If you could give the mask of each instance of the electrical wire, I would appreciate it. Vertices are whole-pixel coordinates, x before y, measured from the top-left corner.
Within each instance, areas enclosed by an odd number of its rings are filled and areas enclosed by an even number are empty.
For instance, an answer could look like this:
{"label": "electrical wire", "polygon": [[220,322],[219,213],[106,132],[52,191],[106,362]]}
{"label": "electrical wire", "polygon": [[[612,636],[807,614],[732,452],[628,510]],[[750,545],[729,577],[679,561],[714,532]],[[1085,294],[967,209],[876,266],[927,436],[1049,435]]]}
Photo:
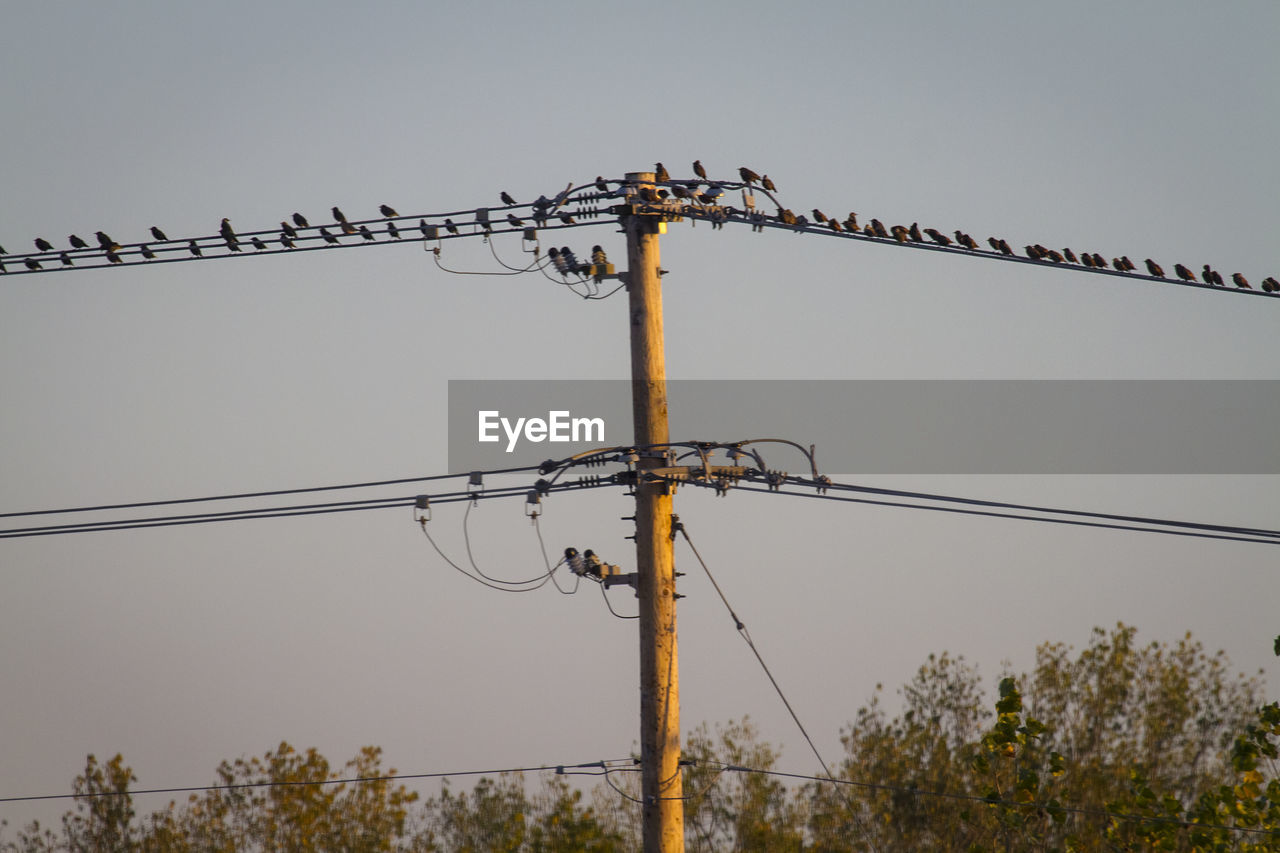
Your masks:
{"label": "electrical wire", "polygon": [[[800,718],[766,663],[751,637],[749,631],[733,609],[702,556],[692,541],[683,522],[676,521],[673,526],[673,532],[678,532],[688,545],[721,599],[734,622],[736,630],[747,644],[814,755],[829,778],[835,777],[802,722]],[[865,834],[869,834],[865,825],[854,809],[853,804],[846,799],[847,804],[853,817]]]}
{"label": "electrical wire", "polygon": [[335,778],[310,781],[290,780],[235,783],[215,785],[141,789],[120,791],[99,791],[42,795],[0,797],[0,803],[7,803],[56,800],[94,799],[116,797],[131,797],[136,795],[190,793],[269,788],[357,784],[432,779],[554,771],[562,775],[581,775],[565,773],[567,769],[604,767],[606,772],[621,772],[616,768],[608,768],[608,764],[628,762],[633,759],[611,759],[611,760],[572,764],[529,766],[494,769],[383,775],[385,776]]}
{"label": "electrical wire", "polygon": [[639,618],[639,614],[632,615],[620,614],[612,607],[605,589],[603,581],[597,581],[603,598],[606,605],[612,615],[620,619],[630,620]]}
{"label": "electrical wire", "polygon": [[545,584],[553,575],[554,568],[548,567],[547,571],[531,579],[515,581],[504,580],[492,577],[481,570],[474,559],[469,531],[469,515],[477,503],[473,501],[468,503],[464,512],[462,527],[466,552],[472,569],[476,575],[491,583],[514,587],[522,587],[537,582],[539,587]]}

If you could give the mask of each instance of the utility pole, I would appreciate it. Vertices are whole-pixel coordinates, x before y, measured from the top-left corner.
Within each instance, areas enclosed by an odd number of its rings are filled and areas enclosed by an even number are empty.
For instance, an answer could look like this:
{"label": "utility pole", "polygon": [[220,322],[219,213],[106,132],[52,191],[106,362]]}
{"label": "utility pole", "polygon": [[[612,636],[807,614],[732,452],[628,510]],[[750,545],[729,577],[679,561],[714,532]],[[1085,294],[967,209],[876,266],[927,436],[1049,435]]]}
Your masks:
{"label": "utility pole", "polygon": [[[684,846],[677,647],[672,522],[672,487],[664,482],[645,482],[644,471],[666,465],[666,447],[642,453],[637,463],[636,506],[637,589],[639,601],[643,847],[645,853],[682,853]],[[633,195],[622,217],[628,252],[627,286],[629,301],[634,440],[638,447],[669,442],[660,266],[659,234],[666,230],[663,215],[635,211],[645,203]],[[626,174],[629,187],[652,189],[655,176],[651,171]]]}

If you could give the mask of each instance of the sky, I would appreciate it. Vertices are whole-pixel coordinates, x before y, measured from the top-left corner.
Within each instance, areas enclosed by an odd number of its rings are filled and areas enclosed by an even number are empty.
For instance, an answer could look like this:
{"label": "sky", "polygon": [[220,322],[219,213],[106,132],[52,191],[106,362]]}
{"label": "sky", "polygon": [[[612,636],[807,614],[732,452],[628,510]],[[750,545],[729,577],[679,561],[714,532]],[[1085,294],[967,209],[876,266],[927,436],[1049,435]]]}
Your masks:
{"label": "sky", "polygon": [[[368,219],[382,202],[415,214],[497,205],[502,190],[521,200],[664,163],[678,179],[700,158],[713,177],[733,179],[742,164],[772,176],[786,204],[1035,243],[1242,272],[1254,282],[1279,273],[1276,139],[1280,134],[1280,9],[1273,2],[977,3],[732,2],[623,4],[228,2],[217,4],[8,2],[1,34],[0,243],[11,253],[104,228],[119,241],[142,240],[151,224],[178,236],[212,235],[223,216],[242,229],[269,228],[296,210],[318,221],[332,205]],[[383,746],[386,766],[418,774],[625,758],[639,740],[636,623],[613,618],[593,590],[501,595],[460,576],[433,551],[407,508],[381,511],[0,541],[0,798],[66,792],[88,753],[125,756],[143,788],[211,784],[218,761],[263,753],[284,740],[342,764],[366,743]],[[629,374],[625,298],[584,301],[542,276],[461,276],[440,271],[419,245],[0,278],[0,513],[458,473],[447,471],[447,382],[462,379],[625,379]],[[991,689],[1004,668],[1027,671],[1042,641],[1085,647],[1095,626],[1136,625],[1141,640],[1175,642],[1187,632],[1276,688],[1276,553],[1268,546],[972,518],[741,493],[722,498],[681,489],[676,511],[829,764],[840,760],[840,733],[881,682],[891,695],[933,651],[965,655]],[[662,240],[667,370],[672,379],[1278,379],[1279,301],[801,235],[676,224]],[[862,475],[842,470],[844,481],[1090,510],[1274,528],[1280,497],[1277,476]],[[819,767],[689,552],[678,547],[682,718],[685,728],[751,716],[790,772]],[[480,502],[466,519],[477,564],[502,578],[537,574],[546,548],[591,547],[628,569],[630,502],[619,489],[549,496],[537,531],[518,500]],[[464,559],[463,504],[436,507],[430,528],[446,554]],[[442,248],[452,270],[497,271],[489,246],[456,239]],[[623,237],[606,226],[559,234],[625,259]],[[13,827],[64,807],[7,804],[0,813]],[[519,243],[495,240],[494,251],[516,259]]]}

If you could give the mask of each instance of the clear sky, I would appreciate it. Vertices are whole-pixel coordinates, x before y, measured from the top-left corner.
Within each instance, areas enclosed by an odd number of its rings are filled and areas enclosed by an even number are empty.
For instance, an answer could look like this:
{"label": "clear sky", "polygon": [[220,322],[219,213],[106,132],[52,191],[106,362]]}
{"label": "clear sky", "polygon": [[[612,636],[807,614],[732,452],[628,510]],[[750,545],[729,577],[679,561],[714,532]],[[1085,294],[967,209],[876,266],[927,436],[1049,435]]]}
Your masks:
{"label": "clear sky", "polygon": [[[1061,246],[1262,276],[1279,275],[1280,97],[1280,8],[1274,2],[774,3],[607,3],[7,3],[0,38],[0,242],[11,253],[103,228],[120,241],[142,240],[151,224],[177,235],[213,234],[223,216],[242,229],[269,228],[296,209],[317,220],[335,203],[353,218],[371,218],[381,203],[421,213],[496,205],[500,190],[526,201],[574,182],[666,165],[677,178],[699,157],[714,177],[733,178],[740,164],[771,175],[788,205]],[[499,595],[463,578],[434,555],[407,510],[0,541],[0,797],[66,791],[88,753],[126,755],[144,788],[211,783],[216,762],[291,744],[316,747],[337,764],[375,743],[402,772],[464,770],[625,757],[638,739],[636,624],[611,618],[597,595]],[[624,378],[629,374],[625,301],[583,302],[540,276],[458,277],[439,271],[418,246],[0,278],[0,512],[444,474],[447,380]],[[839,732],[876,686],[904,683],[930,651],[964,654],[993,684],[1004,662],[1024,671],[1041,641],[1087,644],[1091,627],[1133,623],[1144,640],[1175,641],[1187,631],[1276,686],[1277,552],[1270,547],[979,519],[742,494],[720,499],[681,491],[676,509],[829,762],[839,760]],[[669,376],[688,379],[1019,378],[1279,379],[1280,302],[784,233],[679,224],[662,241]],[[1017,501],[1275,528],[1280,477],[877,477],[848,480]],[[817,766],[688,552],[678,548],[683,715],[686,726],[750,715],[798,773]],[[622,492],[550,497],[541,528],[550,549],[593,547],[626,568],[629,504]],[[536,573],[542,558],[520,502],[488,501],[471,512],[470,533],[482,568],[513,579]],[[455,559],[463,553],[461,505],[437,508],[431,529]],[[457,269],[495,270],[485,246],[449,242],[443,258]],[[622,236],[601,228],[563,234],[584,250],[596,240],[624,259]],[[11,825],[61,810],[0,806]]]}

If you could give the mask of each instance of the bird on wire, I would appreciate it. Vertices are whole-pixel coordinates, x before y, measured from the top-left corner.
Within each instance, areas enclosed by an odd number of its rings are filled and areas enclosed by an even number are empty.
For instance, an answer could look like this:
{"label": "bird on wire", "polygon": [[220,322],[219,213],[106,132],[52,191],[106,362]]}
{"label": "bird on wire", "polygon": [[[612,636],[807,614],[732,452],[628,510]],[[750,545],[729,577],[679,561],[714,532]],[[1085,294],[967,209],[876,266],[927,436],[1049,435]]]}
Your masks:
{"label": "bird on wire", "polygon": [[159,241],[165,242],[169,241],[166,235],[158,226],[151,226],[150,232],[155,239]]}
{"label": "bird on wire", "polygon": [[95,236],[100,246],[105,250],[114,250],[120,248],[118,244],[109,236],[102,231],[95,232]]}
{"label": "bird on wire", "polygon": [[505,205],[512,206],[517,204],[516,200],[511,195],[505,191],[500,192],[500,199]]}
{"label": "bird on wire", "polygon": [[523,227],[523,221],[512,213],[508,213],[506,216],[507,221],[512,227],[519,228]]}
{"label": "bird on wire", "polygon": [[73,262],[71,258],[67,252],[63,251],[60,255],[60,259],[61,263],[65,266],[73,266]]}
{"label": "bird on wire", "polygon": [[341,220],[340,224],[342,232],[349,235],[357,233],[357,228],[345,220]]}
{"label": "bird on wire", "polygon": [[41,263],[33,258],[26,258],[24,261],[24,265],[29,269],[34,271],[42,269]]}
{"label": "bird on wire", "polygon": [[196,240],[193,239],[189,242],[188,247],[189,252],[194,256],[198,257],[202,257],[202,251]]}
{"label": "bird on wire", "polygon": [[347,220],[344,214],[337,206],[333,206],[331,212],[336,223],[337,222],[346,222]]}
{"label": "bird on wire", "polygon": [[396,217],[399,215],[395,209],[388,205],[383,204],[378,208],[383,217],[388,218]]}
{"label": "bird on wire", "polygon": [[1174,268],[1175,272],[1181,280],[1195,282],[1195,277],[1189,268],[1180,263],[1176,263]]}
{"label": "bird on wire", "polygon": [[323,237],[326,243],[332,245],[338,245],[339,241],[337,237],[331,233],[326,228],[322,227],[318,231]]}
{"label": "bird on wire", "polygon": [[257,236],[253,236],[251,239],[251,243],[256,251],[262,251],[267,248],[265,243]]}
{"label": "bird on wire", "polygon": [[776,192],[776,186],[766,173],[761,178],[761,185],[763,189],[769,192]]}
{"label": "bird on wire", "polygon": [[748,168],[744,166],[739,168],[739,174],[743,182],[749,185],[759,182],[761,180],[760,175]]}
{"label": "bird on wire", "polygon": [[1151,259],[1149,258],[1144,261],[1149,272],[1153,277],[1164,278],[1164,272],[1161,266]]}
{"label": "bird on wire", "polygon": [[70,245],[74,248],[79,249],[84,249],[88,248],[88,244],[83,239],[73,233],[69,238]]}
{"label": "bird on wire", "polygon": [[692,165],[693,171],[696,176],[704,180],[708,179],[706,171],[700,160],[695,160]]}
{"label": "bird on wire", "polygon": [[660,162],[655,163],[655,182],[664,183],[670,181],[670,176],[664,165]]}
{"label": "bird on wire", "polygon": [[1241,273],[1237,272],[1232,274],[1232,279],[1238,288],[1248,289],[1252,289],[1246,278]]}
{"label": "bird on wire", "polygon": [[282,231],[279,238],[279,241],[282,247],[288,249],[292,249],[296,247],[289,233],[285,231]]}
{"label": "bird on wire", "polygon": [[147,260],[153,260],[156,256],[153,250],[149,246],[144,244],[140,248],[140,254]]}
{"label": "bird on wire", "polygon": [[446,230],[455,235],[459,234],[459,231],[456,225],[451,218],[446,218],[445,221]]}
{"label": "bird on wire", "polygon": [[223,239],[229,243],[236,241],[236,235],[229,222],[229,219],[224,217],[221,221],[220,230],[219,232]]}
{"label": "bird on wire", "polygon": [[301,214],[297,212],[292,214],[292,219],[295,225],[300,228],[305,228],[309,227],[307,219]]}
{"label": "bird on wire", "polygon": [[359,233],[362,238],[367,241],[373,241],[375,240],[374,236],[367,226],[362,224],[359,228]]}
{"label": "bird on wire", "polygon": [[598,175],[595,180],[595,187],[598,191],[603,193],[608,191],[608,185],[602,175]]}
{"label": "bird on wire", "polygon": [[388,234],[394,239],[400,240],[401,238],[400,232],[394,222],[387,222],[387,228]]}
{"label": "bird on wire", "polygon": [[40,251],[51,251],[53,248],[52,244],[48,241],[41,237],[34,240],[34,243]]}
{"label": "bird on wire", "polygon": [[291,238],[297,238],[297,231],[285,221],[281,221],[281,229],[284,234]]}
{"label": "bird on wire", "polygon": [[119,264],[124,263],[122,259],[114,250],[107,250],[106,255],[110,263],[115,264]]}

